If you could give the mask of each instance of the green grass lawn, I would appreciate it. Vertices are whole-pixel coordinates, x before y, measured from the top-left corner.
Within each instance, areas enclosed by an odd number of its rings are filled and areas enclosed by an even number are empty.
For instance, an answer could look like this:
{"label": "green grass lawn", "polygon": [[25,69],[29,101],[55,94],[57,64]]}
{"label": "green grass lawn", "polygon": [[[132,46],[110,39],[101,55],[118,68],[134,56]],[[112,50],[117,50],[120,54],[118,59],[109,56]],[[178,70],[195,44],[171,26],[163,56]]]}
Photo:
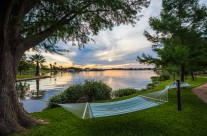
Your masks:
{"label": "green grass lawn", "polygon": [[[18,73],[16,76],[16,78],[17,80],[29,78],[34,78],[38,76],[35,76],[35,72],[33,71],[26,71],[28,72],[23,72],[23,74],[21,75]],[[47,72],[51,72],[49,71],[45,71],[41,70],[41,75],[45,75]]]}
{"label": "green grass lawn", "polygon": [[[50,122],[48,125],[36,126],[29,129],[25,132],[13,134],[15,135],[40,136],[99,136],[175,136],[173,135],[182,136],[207,136],[207,105],[198,98],[191,92],[192,88],[198,86],[207,82],[207,78],[198,77],[197,81],[186,81],[192,85],[192,86],[182,90],[182,112],[177,112],[176,90],[169,90],[169,102],[162,105],[158,106],[148,109],[136,112],[115,116],[93,119],[89,119],[83,120],[77,117],[71,113],[67,111],[62,108],[57,108],[37,113],[31,114],[36,118],[43,119]],[[156,88],[152,91],[163,89],[166,85],[172,82],[172,80],[169,80],[162,83]],[[120,99],[125,99],[133,96],[127,96],[129,97],[119,98]]]}
{"label": "green grass lawn", "polygon": [[20,79],[33,78],[36,76],[34,75],[16,75],[16,79],[19,80]]}

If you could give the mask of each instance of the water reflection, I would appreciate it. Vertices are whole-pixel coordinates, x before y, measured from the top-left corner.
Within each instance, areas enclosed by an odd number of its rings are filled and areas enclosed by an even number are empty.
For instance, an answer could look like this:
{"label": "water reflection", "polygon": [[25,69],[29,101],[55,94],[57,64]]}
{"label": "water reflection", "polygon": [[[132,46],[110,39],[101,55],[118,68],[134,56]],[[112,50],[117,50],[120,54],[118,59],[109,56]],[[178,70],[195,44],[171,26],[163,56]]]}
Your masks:
{"label": "water reflection", "polygon": [[42,99],[45,93],[45,91],[41,90],[40,89],[40,85],[39,80],[40,79],[36,80],[36,90],[31,91],[31,98],[34,99]]}
{"label": "water reflection", "polygon": [[46,106],[46,101],[53,96],[63,91],[68,87],[74,84],[79,84],[83,83],[86,79],[101,80],[111,87],[114,90],[122,88],[134,88],[139,89],[144,88],[147,84],[151,82],[151,81],[150,77],[154,76],[157,74],[152,71],[147,70],[145,71],[136,71],[138,70],[124,71],[112,70],[110,71],[95,71],[73,72],[60,72],[56,74],[52,73],[48,73],[48,75],[52,75],[52,77],[43,79],[29,81],[25,82],[21,82],[17,83],[17,87],[22,88],[23,88],[22,91],[18,91],[19,97],[25,109],[29,112],[35,112],[43,110]]}
{"label": "water reflection", "polygon": [[16,84],[16,88],[18,96],[20,99],[24,100],[27,92],[30,90],[30,85],[28,83],[24,82],[25,83],[20,82]]}

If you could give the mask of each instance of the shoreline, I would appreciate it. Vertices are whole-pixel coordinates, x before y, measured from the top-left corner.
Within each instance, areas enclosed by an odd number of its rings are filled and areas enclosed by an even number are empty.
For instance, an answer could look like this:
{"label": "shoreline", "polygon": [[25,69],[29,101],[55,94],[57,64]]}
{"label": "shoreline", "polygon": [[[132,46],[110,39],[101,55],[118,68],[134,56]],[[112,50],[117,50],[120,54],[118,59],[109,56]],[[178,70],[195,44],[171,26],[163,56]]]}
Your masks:
{"label": "shoreline", "polygon": [[28,78],[20,79],[16,79],[16,82],[26,81],[38,79],[51,78],[53,76],[35,76],[37,77]]}

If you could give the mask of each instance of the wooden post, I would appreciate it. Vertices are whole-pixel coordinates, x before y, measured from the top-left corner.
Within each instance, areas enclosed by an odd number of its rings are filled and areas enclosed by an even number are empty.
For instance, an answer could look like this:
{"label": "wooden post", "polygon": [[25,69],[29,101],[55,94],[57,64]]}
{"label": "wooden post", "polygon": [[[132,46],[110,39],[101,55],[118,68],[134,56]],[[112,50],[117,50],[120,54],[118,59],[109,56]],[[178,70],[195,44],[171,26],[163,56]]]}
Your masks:
{"label": "wooden post", "polygon": [[182,103],[181,102],[181,98],[180,85],[180,80],[177,80],[177,97],[178,107],[178,111],[181,111],[181,107]]}
{"label": "wooden post", "polygon": [[88,106],[88,102],[87,101],[84,111],[82,118],[83,120],[85,117],[86,111]]}

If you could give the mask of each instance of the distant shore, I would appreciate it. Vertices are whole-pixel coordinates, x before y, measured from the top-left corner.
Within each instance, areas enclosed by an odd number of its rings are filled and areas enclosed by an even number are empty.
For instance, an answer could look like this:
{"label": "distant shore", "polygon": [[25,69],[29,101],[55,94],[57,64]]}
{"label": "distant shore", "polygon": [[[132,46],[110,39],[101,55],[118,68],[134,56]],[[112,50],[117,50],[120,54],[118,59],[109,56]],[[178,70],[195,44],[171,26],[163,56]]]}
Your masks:
{"label": "distant shore", "polygon": [[52,76],[36,76],[34,77],[21,79],[17,79],[16,82],[26,81],[38,79],[49,78]]}

